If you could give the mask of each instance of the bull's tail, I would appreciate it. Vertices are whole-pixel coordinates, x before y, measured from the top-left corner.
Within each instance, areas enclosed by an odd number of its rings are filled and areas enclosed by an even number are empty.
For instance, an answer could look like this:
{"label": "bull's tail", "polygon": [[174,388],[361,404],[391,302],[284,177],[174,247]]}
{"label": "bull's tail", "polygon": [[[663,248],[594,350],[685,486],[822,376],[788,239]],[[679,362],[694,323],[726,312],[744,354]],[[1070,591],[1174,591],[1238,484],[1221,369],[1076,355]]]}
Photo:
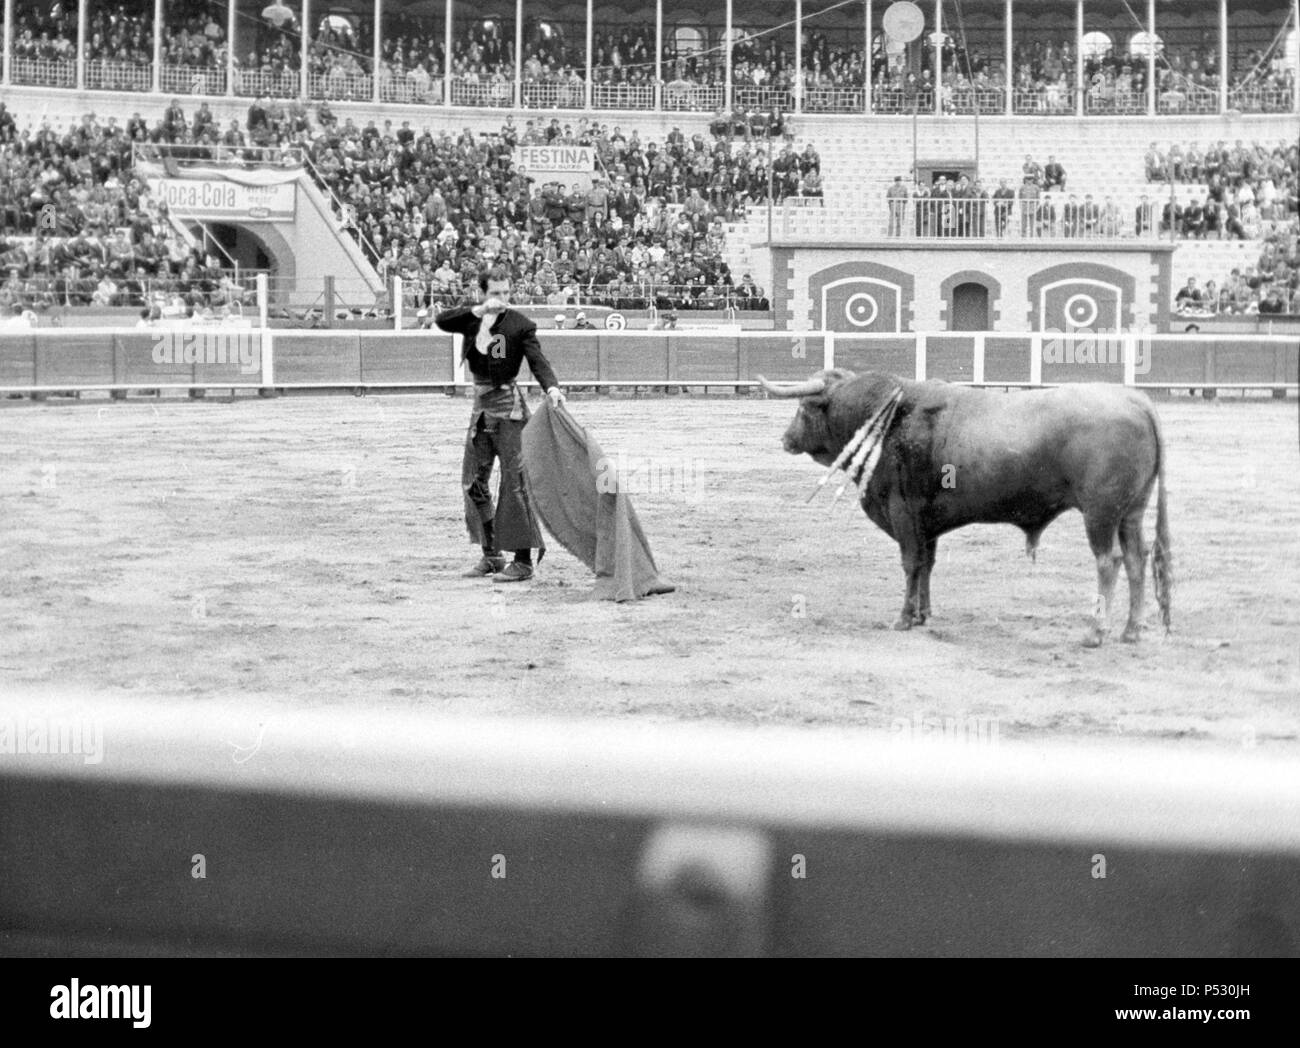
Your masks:
{"label": "bull's tail", "polygon": [[1160,421],[1152,406],[1150,412],[1157,449],[1157,510],[1156,537],[1152,550],[1153,585],[1163,625],[1168,633],[1171,625],[1171,596],[1174,581],[1170,534],[1168,520],[1166,484],[1166,456]]}

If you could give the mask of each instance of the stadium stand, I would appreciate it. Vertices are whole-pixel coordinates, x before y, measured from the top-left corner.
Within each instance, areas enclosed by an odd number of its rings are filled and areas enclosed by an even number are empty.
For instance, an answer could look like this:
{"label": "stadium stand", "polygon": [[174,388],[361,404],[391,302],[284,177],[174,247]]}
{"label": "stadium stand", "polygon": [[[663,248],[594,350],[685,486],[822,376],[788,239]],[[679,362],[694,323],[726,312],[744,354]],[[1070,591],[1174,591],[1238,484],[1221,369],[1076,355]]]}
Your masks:
{"label": "stadium stand", "polygon": [[[1284,288],[1292,278],[1286,232],[1294,212],[1295,145],[1237,146],[1231,153],[1263,151],[1271,169],[1263,179],[1202,170],[1209,145],[1157,146],[1154,160],[1117,136],[1105,117],[1142,113],[1207,115],[1186,128],[1185,142],[1210,143],[1228,126],[1215,112],[1284,112],[1296,103],[1286,6],[1226,35],[1227,84],[1219,76],[1224,55],[1171,17],[1149,64],[1140,21],[1090,14],[1087,35],[1071,41],[1035,11],[1017,6],[1013,31],[946,4],[940,44],[923,32],[905,70],[876,37],[867,62],[862,28],[842,13],[805,11],[802,52],[796,53],[793,22],[775,10],[737,26],[729,49],[718,26],[666,26],[656,55],[657,28],[628,11],[626,21],[587,26],[546,5],[530,6],[518,39],[512,19],[457,11],[450,27],[436,4],[420,9],[385,5],[377,32],[373,9],[321,14],[304,45],[295,11],[275,20],[201,0],[168,5],[160,27],[145,0],[89,7],[84,29],[63,5],[16,4],[6,81],[68,90],[71,113],[53,91],[40,98],[44,112],[81,120],[94,102],[74,89],[143,93],[139,109],[155,115],[173,91],[185,100],[145,126],[148,142],[278,150],[284,163],[299,149],[375,266],[420,286],[415,299],[430,308],[454,293],[474,252],[509,253],[529,302],[687,307],[730,301],[736,273],[757,273],[761,302],[772,276],[751,249],[765,237],[769,196],[780,204],[781,234],[836,237],[988,235],[1100,238],[1167,235],[1276,244]],[[506,152],[511,141],[589,142],[599,148],[607,178],[592,202],[547,208],[542,186],[542,222],[526,217],[529,201]],[[869,108],[878,113],[1080,115],[1096,121],[876,122],[868,150],[854,124],[819,117]],[[86,186],[66,173],[55,183],[72,227],[119,191],[114,180]],[[976,156],[978,177],[952,176],[942,190],[917,186],[909,157]],[[10,186],[2,234],[46,240],[76,230],[34,230]],[[1028,140],[1034,165],[1056,156],[1067,180],[1026,191],[1022,167]],[[499,117],[465,119],[446,105],[514,109],[520,120],[499,129]],[[165,220],[151,235],[180,240],[174,254],[204,254]],[[901,176],[909,197],[893,223],[888,192]],[[391,193],[397,175],[419,164],[431,176]],[[182,281],[182,294],[208,303],[214,293]],[[52,169],[78,162],[59,144]],[[1255,204],[1231,197],[1251,180]],[[12,254],[22,280],[31,260]],[[78,33],[85,32],[84,64],[77,59]],[[162,276],[146,260],[141,277]],[[394,113],[385,103],[417,105]]]}

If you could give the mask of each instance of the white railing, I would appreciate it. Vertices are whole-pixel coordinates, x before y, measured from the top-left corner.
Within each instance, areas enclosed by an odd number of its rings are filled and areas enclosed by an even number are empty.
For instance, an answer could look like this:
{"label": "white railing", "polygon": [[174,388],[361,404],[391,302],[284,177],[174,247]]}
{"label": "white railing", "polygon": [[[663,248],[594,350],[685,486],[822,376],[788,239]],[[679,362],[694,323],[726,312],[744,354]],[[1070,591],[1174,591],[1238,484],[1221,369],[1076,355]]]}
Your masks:
{"label": "white railing", "polygon": [[877,87],[873,92],[873,112],[881,115],[898,114],[911,114],[914,110],[920,115],[933,114],[934,106],[933,94],[929,91],[917,92],[895,87]]}
{"label": "white railing", "polygon": [[514,90],[513,81],[506,79],[480,79],[476,77],[453,77],[451,85],[451,101],[454,106],[501,108],[510,108],[513,104]]}
{"label": "white railing", "polygon": [[1085,114],[1112,115],[1142,115],[1146,113],[1147,99],[1145,92],[1133,90],[1120,92],[1109,86],[1089,89],[1085,92]]}
{"label": "white railing", "polygon": [[1218,92],[1189,83],[1181,83],[1158,92],[1156,108],[1160,115],[1196,114],[1213,114],[1218,112]]}
{"label": "white railing", "polygon": [[765,111],[778,109],[784,112],[792,112],[794,108],[794,97],[792,92],[786,89],[741,85],[733,85],[733,105],[736,109]]}
{"label": "white railing", "polygon": [[86,63],[85,85],[88,89],[115,90],[138,92],[148,92],[152,90],[152,67],[146,64],[101,60],[93,60]]}
{"label": "white railing", "polygon": [[444,84],[442,77],[425,78],[408,73],[397,75],[386,71],[380,76],[379,93],[381,102],[393,102],[423,105],[439,105],[443,104]]}
{"label": "white railing", "polygon": [[595,109],[633,110],[653,110],[655,106],[655,88],[653,83],[594,83],[592,89],[592,104]]}
{"label": "white railing", "polygon": [[674,111],[697,111],[712,112],[724,104],[724,87],[713,85],[709,86],[699,85],[679,80],[672,80],[664,85],[662,93],[662,109]]}
{"label": "white railing", "polygon": [[[226,66],[163,65],[159,71],[159,90],[163,95],[221,96],[227,93]],[[152,90],[152,65],[94,58],[84,64],[87,89],[147,93]],[[426,105],[444,105],[444,82],[441,76],[385,72],[380,73],[379,101]],[[727,103],[724,86],[672,79],[658,85],[660,109],[671,112],[711,112]],[[16,85],[76,89],[77,63],[69,58],[43,59],[15,56],[10,60],[10,80]],[[516,97],[513,78],[453,77],[451,104],[476,108],[512,108]],[[521,103],[526,108],[582,110],[587,105],[583,81],[525,80],[521,86]],[[1076,94],[1073,86],[1051,85],[1016,89],[1012,95],[1012,112],[1019,115],[1067,116],[1075,112]],[[302,78],[297,70],[270,71],[234,69],[234,94],[244,97],[267,96],[290,98],[300,95]],[[1277,114],[1296,112],[1296,97],[1291,87],[1243,85],[1228,92],[1229,111]],[[309,96],[316,99],[367,102],[375,98],[374,81],[369,74],[331,72],[309,76]],[[1219,90],[1183,81],[1158,93],[1155,107],[1160,115],[1219,113]],[[655,110],[655,83],[594,83],[591,90],[592,108],[637,111]],[[854,114],[866,111],[862,87],[810,86],[802,92],[802,111],[811,114]],[[935,108],[933,91],[915,92],[879,83],[873,87],[870,112],[880,115],[933,115]],[[1084,90],[1083,110],[1086,115],[1145,115],[1148,95],[1142,89],[1118,93],[1107,85]],[[1001,115],[1007,104],[1003,88],[944,90],[941,100],[944,113]],[[743,110],[792,112],[796,106],[792,90],[736,84],[732,90],[732,104]]]}
{"label": "white railing", "polygon": [[1075,94],[1074,89],[1057,85],[1049,85],[1041,88],[1025,89],[1017,89],[1013,95],[1013,112],[1022,115],[1067,115],[1075,111]]}
{"label": "white railing", "polygon": [[1229,108],[1244,112],[1261,113],[1289,113],[1295,111],[1295,96],[1291,89],[1276,87],[1244,86],[1229,90]]}
{"label": "white railing", "polygon": [[582,109],[585,104],[585,86],[583,82],[564,82],[560,83],[540,80],[526,80],[522,85],[522,100],[524,108],[555,109]]}
{"label": "white railing", "polygon": [[347,74],[338,69],[327,73],[310,75],[309,80],[309,97],[316,99],[324,99],[340,101],[371,101],[373,97],[373,78],[366,74]]}
{"label": "white railing", "polygon": [[224,95],[226,88],[226,70],[224,66],[211,66],[199,67],[183,65],[163,65],[160,71],[160,86],[162,93],[169,95]]}
{"label": "white railing", "polygon": [[264,96],[290,98],[299,96],[301,84],[300,74],[296,71],[287,69],[277,73],[259,70],[242,70],[237,67],[234,72],[234,94],[249,97]]}
{"label": "white railing", "polygon": [[[883,234],[889,239],[952,239],[1077,240],[1158,239],[1158,210],[1152,205],[1139,229],[1136,209],[1114,206],[1109,212],[1103,204],[1070,203],[1058,196],[1036,200],[970,199],[949,200],[929,198],[885,201]],[[822,238],[873,239],[881,234],[880,213],[872,209],[827,207],[810,212],[789,199],[781,205],[781,233],[786,236],[812,235]]]}
{"label": "white railing", "polygon": [[942,104],[945,113],[964,114],[978,114],[997,115],[1005,112],[1005,90],[993,88],[973,89],[969,88],[959,89],[944,93]]}
{"label": "white railing", "polygon": [[862,88],[849,88],[833,86],[818,86],[804,88],[802,100],[803,113],[862,113],[864,104],[864,97]]}
{"label": "white railing", "polygon": [[11,81],[15,84],[72,88],[76,87],[76,63],[72,60],[55,60],[14,57],[12,61]]}

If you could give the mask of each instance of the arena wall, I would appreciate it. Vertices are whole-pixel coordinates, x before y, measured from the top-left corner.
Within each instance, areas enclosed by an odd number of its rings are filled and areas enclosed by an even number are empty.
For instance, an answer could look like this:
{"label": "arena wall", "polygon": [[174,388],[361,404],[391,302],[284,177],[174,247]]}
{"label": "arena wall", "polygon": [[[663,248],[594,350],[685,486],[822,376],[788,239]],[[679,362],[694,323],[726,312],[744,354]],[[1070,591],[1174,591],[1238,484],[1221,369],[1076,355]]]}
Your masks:
{"label": "arena wall", "polygon": [[798,331],[820,329],[860,334],[894,332],[952,330],[951,306],[953,289],[960,281],[981,284],[989,292],[989,331],[1061,331],[1084,326],[1096,331],[1169,330],[1168,303],[1172,302],[1170,243],[1113,244],[1096,250],[1072,245],[1034,246],[983,242],[938,249],[930,244],[909,247],[893,242],[816,248],[805,242],[779,244],[773,248],[773,301],[776,326]]}

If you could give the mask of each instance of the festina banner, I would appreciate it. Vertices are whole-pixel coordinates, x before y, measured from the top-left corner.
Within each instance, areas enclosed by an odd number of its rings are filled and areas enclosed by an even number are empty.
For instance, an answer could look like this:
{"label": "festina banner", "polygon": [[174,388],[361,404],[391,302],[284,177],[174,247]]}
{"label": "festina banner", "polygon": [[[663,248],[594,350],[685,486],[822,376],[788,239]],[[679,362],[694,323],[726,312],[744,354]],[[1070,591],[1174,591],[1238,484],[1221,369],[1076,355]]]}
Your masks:
{"label": "festina banner", "polygon": [[561,182],[566,188],[576,183],[586,190],[590,188],[596,165],[595,150],[587,146],[518,146],[515,151],[515,167],[521,169],[540,186],[550,182]]}
{"label": "festina banner", "polygon": [[264,185],[248,185],[222,178],[201,179],[191,178],[156,178],[150,180],[150,188],[156,199],[165,200],[169,208],[177,217],[214,220],[233,219],[280,221],[294,221],[296,201],[296,181]]}

